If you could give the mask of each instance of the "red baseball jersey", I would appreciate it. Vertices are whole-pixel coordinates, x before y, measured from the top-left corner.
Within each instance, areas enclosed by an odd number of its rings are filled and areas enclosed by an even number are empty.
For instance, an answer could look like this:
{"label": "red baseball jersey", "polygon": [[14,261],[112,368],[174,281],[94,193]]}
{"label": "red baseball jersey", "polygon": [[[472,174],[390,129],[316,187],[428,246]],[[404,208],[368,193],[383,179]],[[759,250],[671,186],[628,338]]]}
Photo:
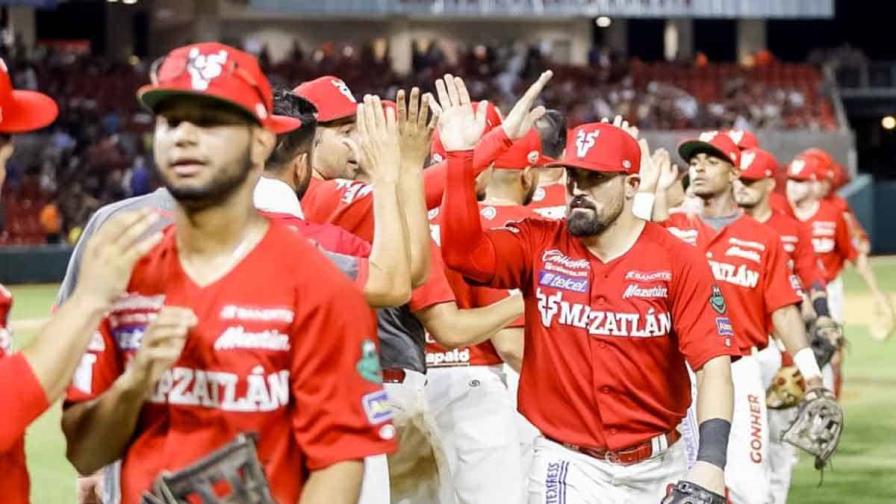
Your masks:
{"label": "red baseball jersey", "polygon": [[771,314],[777,309],[801,302],[801,298],[792,282],[792,277],[787,265],[788,258],[780,238],[774,230],[746,215],[741,216],[720,230],[716,230],[696,215],[679,213],[670,215],[665,224],[669,231],[687,243],[696,247],[708,260],[713,274],[728,304],[728,309],[736,336],[736,344],[743,355],[749,354],[752,347],[763,348],[768,345],[771,328]]}
{"label": "red baseball jersey", "polygon": [[820,264],[812,246],[811,237],[807,227],[794,218],[773,210],[771,217],[763,223],[773,229],[780,237],[783,247],[789,258],[788,263],[790,269],[796,276],[801,288],[808,289],[815,285],[823,287],[825,283]]}
{"label": "red baseball jersey", "polygon": [[648,223],[632,248],[624,255],[605,263],[593,255],[567,228],[565,221],[526,220],[487,232],[497,258],[489,286],[521,289],[525,299],[525,348],[519,393],[519,409],[544,435],[563,442],[590,447],[617,450],[636,445],[677,428],[691,401],[690,386],[685,360],[697,371],[711,358],[737,353],[732,340],[734,334],[722,302],[717,313],[710,306],[716,296],[712,276],[704,259],[657,225]]}
{"label": "red baseball jersey", "polygon": [[772,192],[769,201],[771,206],[773,210],[781,213],[790,217],[794,217],[793,209],[790,204],[785,195],[777,192]]}
{"label": "red baseball jersey", "polygon": [[[477,345],[449,350],[436,342],[427,333],[426,359],[428,367],[447,367],[477,365],[500,365],[503,361],[491,342],[487,341]],[[496,289],[478,286],[473,286],[466,282],[461,274],[445,267],[445,275],[456,297],[459,308],[464,309],[483,307],[502,300],[511,295],[512,291],[505,289]],[[488,229],[503,227],[509,223],[522,221],[527,218],[538,218],[537,214],[527,207],[515,205],[509,206],[502,206],[480,204],[480,215],[483,228]],[[440,230],[441,214],[438,208],[429,212],[431,229],[434,240],[438,243],[440,239]],[[524,318],[520,317],[506,326],[520,328],[525,326]]]}
{"label": "red baseball jersey", "polygon": [[848,228],[853,239],[853,244],[857,249],[861,248],[862,242],[868,242],[869,238],[867,232],[855,215],[847,200],[835,192],[832,191],[824,200],[829,202],[839,209],[844,215]]}
{"label": "red baseball jersey", "polygon": [[555,183],[549,185],[538,187],[534,193],[532,202],[527,206],[544,218],[555,220],[561,220],[566,218],[567,212],[567,192],[566,185],[562,183]]}
{"label": "red baseball jersey", "polygon": [[811,216],[796,215],[798,219],[808,227],[811,234],[814,251],[821,261],[823,275],[826,282],[830,282],[838,277],[843,268],[844,264],[847,260],[853,261],[857,258],[858,253],[852,242],[844,214],[838,207],[826,201],[821,200],[817,209]]}
{"label": "red baseball jersey", "polygon": [[[133,439],[123,459],[121,476],[123,504],[136,503],[162,469],[175,470],[191,463],[233,439],[240,431],[259,433],[258,451],[276,502],[293,504],[299,500],[306,471],[320,469],[340,461],[357,459],[394,450],[394,432],[380,379],[376,335],[370,309],[345,277],[295,230],[274,220],[258,245],[224,277],[204,287],[197,286],[180,266],[173,228],[169,228],[163,241],[136,265],[125,296],[112,307],[83,360],[66,397],[69,402],[90,400],[108,389],[138,351],[146,327],[164,305],[191,307],[201,321],[190,333],[180,357],[156,384],[143,407]],[[284,261],[284,249],[296,260]]]}

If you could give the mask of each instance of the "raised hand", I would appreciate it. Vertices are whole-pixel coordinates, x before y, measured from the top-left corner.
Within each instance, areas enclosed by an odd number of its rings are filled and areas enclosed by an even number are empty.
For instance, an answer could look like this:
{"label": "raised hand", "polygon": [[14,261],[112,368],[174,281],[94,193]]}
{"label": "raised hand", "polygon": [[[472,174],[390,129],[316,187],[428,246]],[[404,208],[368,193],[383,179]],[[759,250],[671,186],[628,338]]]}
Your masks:
{"label": "raised hand", "polygon": [[160,218],[153,210],[146,209],[138,211],[123,213],[110,219],[99,230],[86,244],[83,260],[79,272],[78,291],[97,299],[104,304],[112,303],[123,293],[130,279],[133,268],[137,261],[162,240],[162,232],[148,233]]}
{"label": "raised hand", "polygon": [[429,154],[432,141],[432,137],[438,122],[438,114],[434,113],[430,116],[429,111],[429,103],[431,96],[427,94],[421,96],[419,88],[413,87],[408,98],[404,90],[399,90],[396,96],[398,129],[400,141],[401,163],[403,169],[422,168]]}
{"label": "raised hand", "polygon": [[521,138],[527,134],[537,120],[544,115],[546,110],[544,106],[532,107],[546,85],[553,75],[552,71],[548,70],[541,74],[536,82],[531,85],[523,95],[516,103],[502,123],[502,127],[510,140]]}
{"label": "raised hand", "polygon": [[363,156],[364,161],[363,165],[370,175],[372,181],[381,181],[398,182],[400,171],[401,153],[398,127],[394,111],[390,109],[385,110],[379,97],[366,94],[362,103],[357,106],[356,121],[359,138],[359,148]]}
{"label": "raised hand", "polygon": [[430,107],[438,117],[438,127],[441,142],[446,151],[461,151],[473,149],[482,136],[486,126],[486,114],[487,102],[483,101],[479,102],[478,107],[474,110],[464,82],[461,78],[446,74],[443,78],[436,81],[437,100],[429,100]]}

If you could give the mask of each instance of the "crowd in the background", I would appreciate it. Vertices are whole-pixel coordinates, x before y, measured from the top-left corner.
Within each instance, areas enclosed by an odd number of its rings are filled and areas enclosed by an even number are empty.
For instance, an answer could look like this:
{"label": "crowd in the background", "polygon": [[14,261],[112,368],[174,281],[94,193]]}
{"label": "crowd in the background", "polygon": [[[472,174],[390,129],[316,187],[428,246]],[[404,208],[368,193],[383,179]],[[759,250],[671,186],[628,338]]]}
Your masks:
{"label": "crowd in the background", "polygon": [[[413,53],[412,72],[404,77],[393,72],[384,48],[329,44],[307,52],[297,45],[283,60],[273,62],[266,47],[260,48],[260,59],[273,84],[289,87],[323,74],[340,75],[359,96],[369,92],[389,97],[400,87],[418,85],[425,89],[440,75],[449,72],[464,76],[474,98],[488,98],[504,110],[536,75],[550,67],[557,74],[543,99],[568,112],[569,126],[621,114],[644,129],[673,129],[734,127],[753,130],[763,128],[829,130],[838,127],[829,101],[821,92],[822,78],[815,67],[769,63],[751,69],[698,61],[692,64],[645,64],[599,48],[590,53],[588,66],[562,66],[550,61],[549,49],[523,46],[451,48],[419,42]],[[17,151],[11,162],[0,217],[0,244],[75,240],[90,214],[101,205],[153,189],[149,136],[150,116],[139,108],[133,93],[147,78],[150,61],[112,62],[89,56],[39,50],[29,59],[6,58],[18,89],[39,89],[54,97],[61,107],[58,122],[40,134],[17,138]]]}

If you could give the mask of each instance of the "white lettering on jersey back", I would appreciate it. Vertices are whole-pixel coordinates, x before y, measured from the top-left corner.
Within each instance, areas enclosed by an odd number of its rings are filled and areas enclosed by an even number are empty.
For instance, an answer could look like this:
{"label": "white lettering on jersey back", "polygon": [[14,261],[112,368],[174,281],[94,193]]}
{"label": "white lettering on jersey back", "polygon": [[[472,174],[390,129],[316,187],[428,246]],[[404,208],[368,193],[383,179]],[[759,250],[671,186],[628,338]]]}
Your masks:
{"label": "white lettering on jersey back", "polygon": [[558,313],[557,324],[588,330],[589,335],[604,336],[641,337],[656,337],[668,335],[672,327],[670,314],[666,312],[658,312],[651,308],[644,316],[638,313],[622,313],[609,311],[595,310],[589,306],[578,303],[570,303],[562,299],[562,293],[557,293],[549,296],[545,294],[538,288],[536,292],[542,323],[545,327],[550,327]]}
{"label": "white lettering on jersey back", "polygon": [[683,241],[691,245],[696,246],[697,242],[698,234],[699,234],[698,230],[687,229],[683,229],[675,227],[668,227],[667,230],[672,234]]}
{"label": "white lettering on jersey back", "polygon": [[372,193],[373,187],[368,184],[362,183],[347,179],[337,179],[337,188],[342,191],[341,202],[348,204],[356,200],[368,195]]}
{"label": "white lettering on jersey back", "polygon": [[754,288],[758,285],[759,277],[759,273],[748,269],[745,265],[735,266],[731,264],[715,261],[710,259],[709,262],[715,279],[743,287]]}
{"label": "white lettering on jersey back", "polygon": [[288,351],[290,348],[289,336],[276,330],[267,330],[259,332],[247,332],[243,326],[231,326],[226,329],[217,339],[214,344],[214,350],[245,349],[256,349],[278,351]]}
{"label": "white lettering on jersey back", "polygon": [[668,294],[668,288],[661,286],[646,287],[636,284],[629,284],[623,295],[623,299],[636,298],[666,298]]}
{"label": "white lettering on jersey back", "polygon": [[161,404],[196,406],[233,412],[265,412],[287,407],[290,398],[289,370],[282,370],[265,375],[262,366],[256,366],[245,379],[246,385],[244,394],[240,397],[236,397],[240,376],[234,373],[180,367],[176,367],[165,371],[155,387],[149,402]]}
{"label": "white lettering on jersey back", "polygon": [[247,307],[232,305],[226,305],[220,310],[220,319],[227,320],[255,321],[262,322],[276,322],[291,323],[294,319],[294,311],[287,308],[269,308]]}
{"label": "white lettering on jersey back", "polygon": [[759,253],[755,251],[751,250],[747,250],[736,246],[730,246],[726,251],[724,255],[734,257],[739,257],[745,259],[750,260],[757,263],[761,263],[761,257]]}
{"label": "white lettering on jersey back", "polygon": [[470,361],[470,350],[467,348],[456,348],[454,349],[442,352],[433,352],[427,351],[426,356],[426,362],[428,367],[458,366],[459,365],[469,365]]}

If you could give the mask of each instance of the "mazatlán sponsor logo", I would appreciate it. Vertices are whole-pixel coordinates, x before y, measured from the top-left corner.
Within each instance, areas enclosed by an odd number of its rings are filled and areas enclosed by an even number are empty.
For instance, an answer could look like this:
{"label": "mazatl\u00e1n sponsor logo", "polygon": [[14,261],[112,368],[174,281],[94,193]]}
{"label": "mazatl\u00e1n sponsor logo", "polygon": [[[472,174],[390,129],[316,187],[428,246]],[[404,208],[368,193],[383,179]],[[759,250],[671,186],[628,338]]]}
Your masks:
{"label": "mazatl\u00e1n sponsor logo", "polygon": [[232,305],[225,305],[221,310],[219,315],[221,319],[226,320],[256,321],[261,322],[277,322],[292,323],[294,316],[294,311],[290,309],[278,307],[273,308],[247,307]]}
{"label": "mazatl\u00e1n sponsor logo", "polygon": [[671,316],[668,312],[659,312],[653,309],[649,309],[646,314],[634,313],[624,313],[598,310],[586,305],[564,301],[560,292],[547,296],[540,287],[536,290],[537,304],[543,326],[549,328],[556,318],[558,324],[587,330],[589,334],[602,336],[645,337],[656,337],[668,335],[672,329]]}
{"label": "mazatl\u00e1n sponsor logo", "polygon": [[758,285],[759,279],[759,273],[751,270],[744,264],[737,266],[727,263],[716,261],[710,259],[709,262],[715,279],[743,287],[754,288]]}
{"label": "mazatl\u00e1n sponsor logo", "polygon": [[249,332],[242,326],[233,326],[227,328],[216,340],[214,344],[214,349],[219,351],[223,350],[240,349],[255,349],[277,351],[288,351],[290,348],[289,336],[273,329],[259,332]]}
{"label": "mazatl\u00e1n sponsor logo", "polygon": [[[152,403],[192,406],[197,406],[234,412],[266,412],[286,407],[290,401],[289,371],[285,369],[266,374],[262,366],[256,366],[249,375],[241,376],[235,373],[180,367],[175,367],[165,371],[157,383],[149,399]],[[246,391],[238,397],[238,391]]]}
{"label": "mazatl\u00e1n sponsor logo", "polygon": [[548,263],[555,263],[572,270],[586,270],[590,269],[590,262],[586,259],[573,259],[563,254],[560,250],[554,249],[546,250],[542,255],[542,261]]}
{"label": "mazatl\u00e1n sponsor logo", "polygon": [[559,273],[541,270],[539,273],[539,285],[575,292],[584,293],[589,292],[590,283],[588,279],[584,278],[574,278]]}
{"label": "mazatl\u00e1n sponsor logo", "polygon": [[426,356],[426,362],[428,367],[439,367],[452,366],[469,365],[470,361],[470,352],[469,348],[457,348],[447,351],[433,352],[427,351]]}
{"label": "mazatl\u00e1n sponsor logo", "polygon": [[644,287],[637,284],[629,284],[624,293],[623,294],[623,299],[636,298],[668,298],[668,289],[663,286]]}
{"label": "mazatl\u00e1n sponsor logo", "polygon": [[653,271],[649,272],[639,271],[630,271],[626,273],[625,280],[631,280],[643,282],[664,281],[671,281],[672,277],[671,271],[665,270]]}

